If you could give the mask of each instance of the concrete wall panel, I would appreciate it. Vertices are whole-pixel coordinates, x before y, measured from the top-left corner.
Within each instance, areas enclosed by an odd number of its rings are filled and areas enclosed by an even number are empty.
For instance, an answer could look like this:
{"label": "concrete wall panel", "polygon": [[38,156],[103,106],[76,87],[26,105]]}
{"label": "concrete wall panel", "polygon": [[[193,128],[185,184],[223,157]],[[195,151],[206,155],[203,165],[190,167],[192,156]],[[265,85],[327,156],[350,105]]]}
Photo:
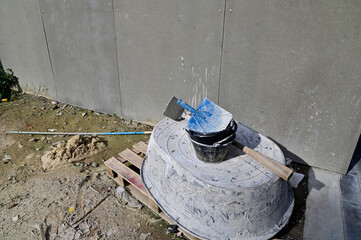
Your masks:
{"label": "concrete wall panel", "polygon": [[221,47],[224,1],[206,0],[196,1],[188,0],[184,1],[170,0],[139,0],[131,1],[115,0],[115,14],[118,58],[120,77],[123,115],[131,118],[144,121],[156,121],[162,118],[162,111],[171,96],[176,95],[196,107],[205,96],[217,102],[219,79],[219,71],[221,55]]}
{"label": "concrete wall panel", "polygon": [[0,0],[0,59],[4,67],[13,69],[15,75],[19,77],[20,84],[24,90],[38,94],[38,93],[46,96],[56,98],[56,93],[55,86],[45,39],[39,6],[37,0],[31,0],[27,1],[19,0]]}
{"label": "concrete wall panel", "polygon": [[267,1],[242,1],[228,0],[227,8],[220,94],[220,104],[232,111],[236,119],[268,136],[273,138],[310,165],[338,172],[345,173],[347,169],[360,134],[361,110],[361,2],[357,0],[351,1],[285,1],[281,0]]}
{"label": "concrete wall panel", "polygon": [[55,81],[56,81],[58,100],[84,107],[105,112],[110,112],[121,113],[120,102],[120,94],[118,76],[115,41],[112,0],[98,1],[100,0],[39,0],[40,6],[42,12],[46,34],[48,39],[50,56],[52,61]]}

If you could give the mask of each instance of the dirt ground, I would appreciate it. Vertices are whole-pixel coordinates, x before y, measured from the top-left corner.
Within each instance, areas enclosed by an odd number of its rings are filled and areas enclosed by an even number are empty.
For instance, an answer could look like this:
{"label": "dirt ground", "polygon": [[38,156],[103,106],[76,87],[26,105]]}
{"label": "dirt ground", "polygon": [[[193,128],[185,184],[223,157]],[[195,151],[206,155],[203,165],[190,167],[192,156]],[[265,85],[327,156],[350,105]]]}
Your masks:
{"label": "dirt ground", "polygon": [[[40,157],[51,148],[52,144],[62,140],[68,140],[70,136],[48,136],[21,134],[7,134],[10,130],[33,131],[47,131],[54,128],[59,132],[100,132],[123,131],[143,131],[152,130],[151,126],[138,123],[107,114],[103,114],[52,101],[45,98],[25,94],[19,96],[12,102],[6,102],[0,103],[0,209],[0,239],[33,239],[40,238],[39,232],[34,228],[34,222],[42,222],[47,239],[145,239],[149,240],[184,239],[173,234],[165,234],[168,224],[162,220],[145,207],[140,210],[131,208],[120,203],[115,196],[116,183],[107,176],[103,162],[127,148],[140,141],[148,141],[149,135],[108,136],[101,139],[107,144],[107,150],[73,164],[68,162],[56,167],[43,171]],[[305,200],[307,196],[307,177],[298,189],[294,189],[295,197],[295,208],[289,223],[275,238],[282,239],[302,239],[305,205]],[[307,173],[308,167],[292,164],[300,172]],[[6,160],[6,155],[12,159]]]}

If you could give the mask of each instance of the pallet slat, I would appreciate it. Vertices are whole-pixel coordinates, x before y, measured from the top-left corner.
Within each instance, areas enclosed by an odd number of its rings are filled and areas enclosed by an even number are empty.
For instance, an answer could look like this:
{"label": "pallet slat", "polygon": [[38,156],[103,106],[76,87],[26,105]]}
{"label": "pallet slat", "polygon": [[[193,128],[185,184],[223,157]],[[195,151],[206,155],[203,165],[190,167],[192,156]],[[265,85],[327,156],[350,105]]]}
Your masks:
{"label": "pallet slat", "polygon": [[147,150],[147,144],[141,141],[141,142],[136,143],[138,144],[133,145],[133,148],[139,151],[144,154],[146,154]]}
{"label": "pallet slat", "polygon": [[105,165],[122,177],[131,184],[137,188],[144,194],[148,197],[149,195],[141,179],[140,175],[135,172],[124,164],[119,161],[115,158],[111,158],[105,162]]}
{"label": "pallet slat", "polygon": [[143,158],[138,155],[129,149],[127,149],[118,154],[120,155],[119,156],[125,159],[130,162],[138,168],[140,169],[143,161]]}
{"label": "pallet slat", "polygon": [[[120,153],[118,158],[113,157],[104,162],[107,168],[107,173],[109,177],[110,177],[120,185],[125,187],[126,184],[129,184],[126,187],[131,194],[145,205],[151,209],[166,221],[170,224],[176,224],[173,220],[163,212],[162,212],[157,204],[148,192],[139,174],[134,171],[125,165],[125,163],[129,162],[139,169],[140,169],[143,161],[143,158],[137,155],[141,153],[146,154],[147,144],[143,142],[136,143],[138,144],[133,145],[132,150],[127,149]],[[179,227],[179,231],[180,229],[188,239],[193,240],[201,240],[194,236],[189,233],[183,228]]]}

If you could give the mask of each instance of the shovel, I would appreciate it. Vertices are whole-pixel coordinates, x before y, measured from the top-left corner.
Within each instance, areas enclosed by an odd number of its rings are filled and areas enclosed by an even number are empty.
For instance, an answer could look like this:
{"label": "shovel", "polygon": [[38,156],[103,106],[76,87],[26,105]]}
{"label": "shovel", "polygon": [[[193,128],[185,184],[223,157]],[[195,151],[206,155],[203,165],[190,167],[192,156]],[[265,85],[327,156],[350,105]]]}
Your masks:
{"label": "shovel", "polygon": [[171,119],[178,120],[180,119],[184,111],[182,107],[190,112],[192,116],[189,120],[187,124],[187,128],[193,131],[203,133],[210,133],[217,132],[225,130],[233,118],[232,114],[228,112],[205,97],[197,109],[195,109],[180,99],[178,100],[174,95],[169,102],[164,110],[163,115],[170,117]]}
{"label": "shovel", "polygon": [[[251,157],[259,162],[267,168],[289,183],[292,187],[297,188],[299,183],[303,180],[304,175],[295,172],[291,169],[275,160],[264,155],[248,147],[243,145],[237,141],[232,144],[238,148]],[[208,129],[204,124],[208,124],[205,122],[201,122],[203,125],[199,125],[197,121],[202,115],[198,112],[199,106],[196,110],[189,106],[184,104],[182,100],[179,101],[175,96],[169,102],[163,112],[163,116],[164,115],[172,119],[177,121],[181,120],[184,110],[178,105],[182,104],[181,106],[187,109],[190,109],[190,111],[193,115],[191,119],[188,121],[187,128],[192,118],[196,115],[195,124],[193,121],[190,125],[196,124],[197,127],[203,129],[203,128]]]}

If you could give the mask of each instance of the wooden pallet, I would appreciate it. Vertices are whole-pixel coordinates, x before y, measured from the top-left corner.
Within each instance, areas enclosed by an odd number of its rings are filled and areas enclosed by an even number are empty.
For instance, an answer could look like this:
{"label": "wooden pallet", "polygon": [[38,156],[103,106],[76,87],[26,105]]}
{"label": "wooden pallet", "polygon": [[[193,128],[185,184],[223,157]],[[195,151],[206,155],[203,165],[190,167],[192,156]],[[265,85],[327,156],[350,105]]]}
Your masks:
{"label": "wooden pallet", "polygon": [[[121,152],[118,157],[113,157],[104,162],[107,168],[107,174],[120,185],[124,187],[137,199],[161,217],[170,224],[175,224],[175,222],[163,212],[161,210],[157,204],[148,192],[140,176],[140,170],[144,158],[143,157],[146,153],[147,148],[147,144],[143,142],[138,142],[137,144],[133,145],[132,149],[127,149]],[[182,231],[185,236],[191,240],[199,240],[199,238],[195,237],[179,226],[180,231]]]}

